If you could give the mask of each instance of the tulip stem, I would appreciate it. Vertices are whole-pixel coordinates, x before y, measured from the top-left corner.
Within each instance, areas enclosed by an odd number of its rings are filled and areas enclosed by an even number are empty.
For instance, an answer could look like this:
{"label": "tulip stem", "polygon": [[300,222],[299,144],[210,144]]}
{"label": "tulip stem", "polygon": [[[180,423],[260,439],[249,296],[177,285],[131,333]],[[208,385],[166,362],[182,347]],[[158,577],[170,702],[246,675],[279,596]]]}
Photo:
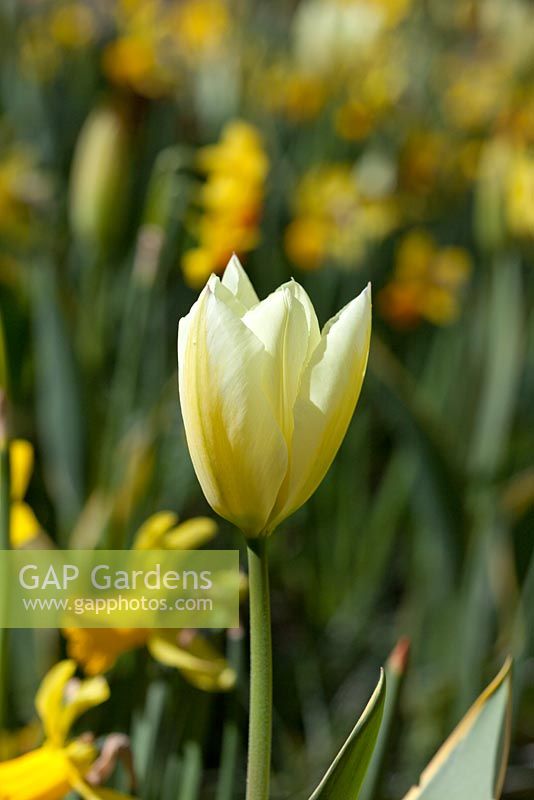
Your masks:
{"label": "tulip stem", "polygon": [[267,537],[247,541],[249,573],[251,673],[250,681],[249,741],[246,800],[268,800],[269,792],[272,725],[272,658],[271,623],[267,547]]}

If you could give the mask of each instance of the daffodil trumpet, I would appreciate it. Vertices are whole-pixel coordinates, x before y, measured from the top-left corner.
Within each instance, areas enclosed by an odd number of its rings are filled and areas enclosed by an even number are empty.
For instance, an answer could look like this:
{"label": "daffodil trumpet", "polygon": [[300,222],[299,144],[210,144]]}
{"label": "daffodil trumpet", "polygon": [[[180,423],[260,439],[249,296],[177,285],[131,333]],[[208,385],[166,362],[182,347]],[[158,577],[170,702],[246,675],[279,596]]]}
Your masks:
{"label": "daffodil trumpet", "polygon": [[324,478],[343,440],[359,396],[367,365],[371,328],[371,303],[370,286],[344,307],[320,330],[313,304],[303,288],[293,280],[283,285],[261,302],[235,255],[230,261],[221,280],[213,274],[187,316],[180,320],[178,335],[179,393],[186,437],[197,476],[211,508],[242,530],[248,541],[251,649],[250,706],[247,800],[267,800],[269,792],[272,704],[272,665],[267,538],[279,524],[308,500]]}

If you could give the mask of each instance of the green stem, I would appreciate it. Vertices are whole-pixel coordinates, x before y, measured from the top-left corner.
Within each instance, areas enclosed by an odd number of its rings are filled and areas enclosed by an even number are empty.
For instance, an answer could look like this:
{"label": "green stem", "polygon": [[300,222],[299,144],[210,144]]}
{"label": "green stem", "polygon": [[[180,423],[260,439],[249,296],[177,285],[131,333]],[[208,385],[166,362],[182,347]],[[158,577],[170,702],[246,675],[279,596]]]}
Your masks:
{"label": "green stem", "polygon": [[272,725],[272,658],[271,625],[267,550],[267,538],[259,538],[247,541],[249,573],[251,662],[250,693],[249,743],[246,800],[268,800],[269,792]]}

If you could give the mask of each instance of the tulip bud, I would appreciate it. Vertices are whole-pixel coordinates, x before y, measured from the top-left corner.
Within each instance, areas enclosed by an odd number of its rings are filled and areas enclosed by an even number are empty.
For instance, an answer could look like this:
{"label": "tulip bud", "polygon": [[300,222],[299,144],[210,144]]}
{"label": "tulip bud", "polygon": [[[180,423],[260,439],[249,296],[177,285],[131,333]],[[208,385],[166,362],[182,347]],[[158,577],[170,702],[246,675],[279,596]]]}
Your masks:
{"label": "tulip bud", "polygon": [[194,468],[208,502],[216,512],[236,525],[250,538],[270,534],[280,522],[300,507],[313,494],[329,468],[344,437],[359,396],[367,364],[371,329],[371,299],[370,286],[340,311],[320,331],[313,305],[303,288],[294,280],[284,284],[261,303],[235,255],[226,268],[222,281],[212,276],[188,315],[179,323],[178,350],[180,399],[187,440]]}
{"label": "tulip bud", "polygon": [[80,133],[74,155],[70,185],[70,218],[73,231],[80,240],[98,249],[105,247],[114,239],[119,228],[126,203],[130,140],[130,134],[125,114],[115,106],[105,105],[96,108],[89,115]]}

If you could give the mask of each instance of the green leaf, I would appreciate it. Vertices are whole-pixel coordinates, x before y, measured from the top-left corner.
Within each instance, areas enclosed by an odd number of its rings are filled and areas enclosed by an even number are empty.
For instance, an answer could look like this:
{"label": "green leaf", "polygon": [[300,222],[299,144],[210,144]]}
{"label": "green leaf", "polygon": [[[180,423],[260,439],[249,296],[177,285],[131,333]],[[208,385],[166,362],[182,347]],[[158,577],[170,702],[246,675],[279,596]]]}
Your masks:
{"label": "green leaf", "polygon": [[386,685],[384,673],[382,670],[379,682],[366,708],[339,752],[330,766],[318,787],[308,800],[357,800],[377,739],[381,723],[384,707]]}
{"label": "green leaf", "polygon": [[509,658],[499,674],[480,696],[423,772],[419,785],[409,791],[403,800],[450,800],[454,798],[468,798],[472,800],[494,800],[501,796],[510,743],[511,703],[511,683],[512,663]]}
{"label": "green leaf", "polygon": [[58,537],[59,544],[65,544],[75,521],[81,511],[83,496],[84,448],[84,429],[79,390],[79,379],[77,366],[71,346],[69,332],[60,302],[56,275],[51,265],[43,261],[36,264],[31,276],[32,301],[37,421],[47,487],[53,499],[60,529]]}

